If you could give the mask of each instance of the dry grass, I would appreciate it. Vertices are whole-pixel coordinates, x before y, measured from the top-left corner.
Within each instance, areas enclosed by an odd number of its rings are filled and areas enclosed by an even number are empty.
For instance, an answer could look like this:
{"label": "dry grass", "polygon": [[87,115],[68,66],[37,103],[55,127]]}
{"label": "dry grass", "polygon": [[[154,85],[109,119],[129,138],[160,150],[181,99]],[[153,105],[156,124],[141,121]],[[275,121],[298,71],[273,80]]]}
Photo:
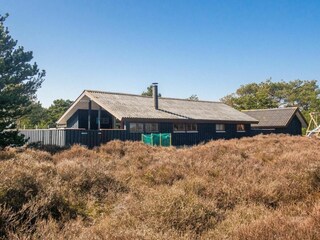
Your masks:
{"label": "dry grass", "polygon": [[9,149],[0,153],[0,238],[7,239],[171,239],[320,239],[320,161],[319,140],[281,135],[271,135],[237,140],[221,140],[185,149],[149,147],[140,143],[114,141],[93,150],[78,146],[51,154],[47,152],[29,149],[23,150]]}

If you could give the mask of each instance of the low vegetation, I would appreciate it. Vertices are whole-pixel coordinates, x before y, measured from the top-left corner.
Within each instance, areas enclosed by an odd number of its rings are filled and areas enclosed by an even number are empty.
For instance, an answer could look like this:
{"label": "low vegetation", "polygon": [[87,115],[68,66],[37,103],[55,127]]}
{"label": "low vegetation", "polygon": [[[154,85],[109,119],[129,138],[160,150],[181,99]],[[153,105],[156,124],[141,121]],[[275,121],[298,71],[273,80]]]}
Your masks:
{"label": "low vegetation", "polygon": [[175,239],[320,239],[320,163],[319,140],[281,135],[272,135],[234,140],[219,140],[188,148],[170,148],[150,147],[138,142],[126,142],[114,141],[92,150],[79,146],[52,154],[46,151],[27,149],[10,149],[0,152],[0,238],[9,239]]}

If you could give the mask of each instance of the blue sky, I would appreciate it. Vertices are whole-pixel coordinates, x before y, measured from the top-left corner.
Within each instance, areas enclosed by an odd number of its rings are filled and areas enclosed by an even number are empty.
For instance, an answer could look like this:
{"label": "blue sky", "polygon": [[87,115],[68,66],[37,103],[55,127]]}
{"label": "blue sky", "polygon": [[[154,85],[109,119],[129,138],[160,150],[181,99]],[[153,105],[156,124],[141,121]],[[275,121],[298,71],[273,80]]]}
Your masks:
{"label": "blue sky", "polygon": [[260,82],[271,77],[274,81],[300,79],[308,80],[320,78],[320,1],[271,0],[265,1],[227,0],[221,1],[191,0],[117,0],[113,1],[99,0],[58,0],[54,1],[32,0],[0,0],[0,14],[10,13],[6,23],[14,39],[27,50],[33,50],[35,60],[41,69],[45,69],[47,73],[46,79],[38,93],[38,99],[47,107],[55,99],[61,98],[74,100],[84,89],[89,89],[139,94],[152,82],[159,82],[159,91],[163,96],[185,98],[196,93],[202,100],[218,100],[222,97],[235,91],[240,85],[252,82]]}

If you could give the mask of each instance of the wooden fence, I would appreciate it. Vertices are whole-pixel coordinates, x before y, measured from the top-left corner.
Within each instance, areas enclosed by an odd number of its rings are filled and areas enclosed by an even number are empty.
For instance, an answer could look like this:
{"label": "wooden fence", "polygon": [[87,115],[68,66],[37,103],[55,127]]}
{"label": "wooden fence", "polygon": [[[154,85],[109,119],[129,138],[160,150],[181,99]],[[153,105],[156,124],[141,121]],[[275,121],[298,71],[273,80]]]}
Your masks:
{"label": "wooden fence", "polygon": [[[19,130],[21,134],[23,134],[28,141],[28,143],[37,143],[43,145],[51,145],[58,146],[62,147],[69,146],[76,144],[85,145],[91,148],[108,142],[114,140],[120,140],[124,141],[128,140],[135,141],[141,141],[142,133],[130,133],[125,130],[102,130],[68,129],[31,129],[29,130]],[[197,133],[172,133],[172,145],[176,146],[189,145],[199,144],[201,142],[205,142],[214,138],[207,136],[203,136]]]}
{"label": "wooden fence", "polygon": [[23,134],[28,141],[28,143],[38,143],[42,145],[51,145],[63,147],[72,145],[77,144],[85,145],[91,148],[116,139],[124,141],[129,140],[137,141],[141,140],[141,133],[129,133],[125,130],[92,130],[70,129],[32,129],[28,130],[19,130],[20,134]]}
{"label": "wooden fence", "polygon": [[[141,141],[141,133],[131,133],[125,130],[102,130],[68,129],[32,129],[30,130],[20,130],[20,133],[23,134],[28,141],[28,143],[38,143],[44,145],[53,145],[62,147],[69,146],[76,144],[85,145],[91,148],[108,142],[116,139],[124,141],[128,140],[135,141]],[[172,146],[194,145],[216,139],[222,139],[239,138],[247,136],[252,136],[260,134],[269,134],[275,132],[271,130],[251,130],[244,133],[234,134],[227,134],[197,133],[172,133]]]}
{"label": "wooden fence", "polygon": [[39,143],[43,145],[53,145],[62,147],[66,146],[66,130],[62,129],[40,129],[38,130],[19,130],[20,133],[23,134],[28,141],[28,143]]}

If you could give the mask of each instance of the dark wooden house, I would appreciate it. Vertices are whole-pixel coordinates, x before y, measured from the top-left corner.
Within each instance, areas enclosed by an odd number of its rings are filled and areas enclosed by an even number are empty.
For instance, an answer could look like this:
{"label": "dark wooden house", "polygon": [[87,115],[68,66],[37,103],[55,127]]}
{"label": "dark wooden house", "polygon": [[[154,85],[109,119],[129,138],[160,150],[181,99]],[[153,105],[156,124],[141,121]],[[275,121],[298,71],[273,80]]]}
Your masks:
{"label": "dark wooden house", "polygon": [[242,111],[249,116],[259,120],[259,123],[253,123],[251,126],[253,136],[254,135],[262,133],[262,134],[275,133],[281,133],[293,135],[302,135],[302,128],[307,128],[307,123],[305,119],[302,114],[297,107],[292,107],[288,108],[265,109],[255,110],[250,110]]}
{"label": "dark wooden house", "polygon": [[251,135],[251,124],[259,123],[256,119],[229,106],[221,102],[201,101],[196,101],[181,99],[158,97],[158,93],[157,85],[154,84],[153,89],[154,93],[152,97],[128,94],[85,90],[76,100],[73,104],[57,122],[62,127],[69,129],[96,130],[99,131],[120,129],[124,132],[126,140],[141,140],[141,133],[172,133],[172,145],[191,145],[210,140],[223,138],[225,139],[242,137]]}
{"label": "dark wooden house", "polygon": [[302,128],[307,126],[306,121],[298,108],[283,108],[245,111],[241,112],[221,102],[197,101],[182,99],[158,97],[158,91],[157,84],[153,84],[153,97],[129,94],[86,90],[77,98],[73,104],[58,121],[59,128],[55,129],[34,130],[20,130],[30,142],[39,142],[45,145],[69,146],[75,144],[80,144],[94,147],[115,139],[141,141],[142,134],[159,133],[171,133],[171,144],[175,146],[198,144],[216,139],[223,139],[238,138],[260,134],[279,133],[302,135]]}

